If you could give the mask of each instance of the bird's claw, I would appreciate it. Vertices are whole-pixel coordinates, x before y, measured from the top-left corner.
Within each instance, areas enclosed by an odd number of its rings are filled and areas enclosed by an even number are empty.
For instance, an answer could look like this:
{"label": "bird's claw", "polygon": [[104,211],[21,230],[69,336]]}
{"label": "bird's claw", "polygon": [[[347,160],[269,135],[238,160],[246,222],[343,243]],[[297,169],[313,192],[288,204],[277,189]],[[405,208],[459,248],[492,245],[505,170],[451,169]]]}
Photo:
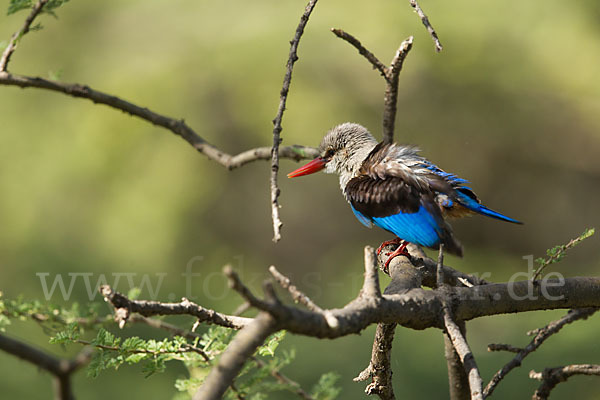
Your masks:
{"label": "bird's claw", "polygon": [[393,258],[394,258],[400,255],[403,255],[407,257],[410,257],[410,255],[406,248],[409,243],[409,242],[405,241],[401,241],[402,243],[396,250],[390,253],[386,253],[387,256],[389,256],[385,263],[383,267],[383,271],[387,274],[389,275],[389,265]]}
{"label": "bird's claw", "polygon": [[[387,241],[385,241],[378,247],[377,252],[378,257],[385,246],[396,244],[397,245],[401,245],[404,241],[398,237],[395,238]],[[386,253],[386,255],[392,254],[390,253]]]}

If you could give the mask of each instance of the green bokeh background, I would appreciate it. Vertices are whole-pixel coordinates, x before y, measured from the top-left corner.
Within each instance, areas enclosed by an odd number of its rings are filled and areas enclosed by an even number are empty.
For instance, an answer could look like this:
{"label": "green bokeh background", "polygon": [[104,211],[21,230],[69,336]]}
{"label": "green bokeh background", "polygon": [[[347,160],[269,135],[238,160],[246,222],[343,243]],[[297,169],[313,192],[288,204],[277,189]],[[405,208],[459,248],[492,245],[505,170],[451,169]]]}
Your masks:
{"label": "green bokeh background", "polygon": [[[468,179],[486,204],[526,223],[518,227],[477,216],[453,224],[466,249],[464,259],[448,258],[448,264],[467,272],[491,273],[491,280],[504,281],[528,267],[523,255],[542,256],[546,248],[567,241],[589,227],[599,227],[600,165],[600,4],[596,1],[422,1],[446,49],[436,55],[430,38],[407,1],[328,1],[319,2],[302,40],[283,123],[283,144],[317,145],[325,131],[341,121],[361,122],[379,137],[384,81],[356,51],[328,31],[337,26],[355,35],[386,63],[404,38],[413,34],[416,40],[401,75],[396,140],[421,146],[424,154],[445,169]],[[164,274],[156,299],[166,301],[188,296],[208,307],[230,313],[240,302],[220,274],[223,265],[232,264],[257,291],[269,265],[276,265],[323,307],[340,307],[356,295],[362,280],[362,246],[376,245],[390,235],[359,225],[340,194],[336,177],[321,175],[289,181],[281,175],[283,240],[272,243],[267,162],[257,162],[230,172],[196,152],[185,142],[169,132],[109,108],[47,91],[0,86],[0,289],[6,297],[45,298],[38,273],[61,274],[69,284],[69,273],[92,273],[92,285],[103,273],[111,284],[117,274],[132,273],[135,286],[146,276],[155,287]],[[172,117],[183,118],[204,138],[230,154],[269,144],[291,37],[306,3],[302,1],[72,1],[57,11],[59,18],[41,17],[44,30],[26,35],[8,67],[12,72],[86,84]],[[364,384],[351,381],[369,362],[374,327],[359,335],[327,341],[289,335],[284,346],[297,348],[297,362],[283,371],[309,389],[322,373],[332,370],[341,373],[342,399],[364,399]],[[393,357],[395,393],[399,399],[448,398],[441,332],[397,329]],[[599,363],[598,317],[566,328],[532,356],[497,389],[494,398],[529,398],[538,383],[527,378],[528,370],[572,363]],[[81,399],[128,398],[172,398],[174,379],[185,376],[184,368],[173,362],[167,372],[145,379],[137,367],[126,367],[93,380],[78,372],[74,391]],[[564,314],[560,311],[494,317],[468,322],[469,340],[486,381],[511,355],[485,352],[487,343],[502,342],[522,346],[530,340],[524,333]],[[50,399],[51,378],[30,365],[0,352],[1,398]],[[574,250],[556,269],[566,276],[597,275],[600,265],[599,238],[593,237]],[[555,390],[553,398],[598,399],[600,380],[579,376]],[[50,346],[38,326],[23,322],[12,325],[7,333],[66,357],[77,351]],[[66,304],[90,300],[80,276],[68,301],[57,290],[48,301]],[[26,18],[24,13],[0,18],[0,40],[7,40]],[[151,336],[158,332],[130,326],[122,334]],[[182,276],[189,264],[195,274],[190,293]],[[283,159],[281,172],[290,172],[298,164]],[[118,288],[127,292],[128,283],[124,275]],[[146,286],[140,297],[151,297]],[[290,399],[290,393],[271,396]]]}

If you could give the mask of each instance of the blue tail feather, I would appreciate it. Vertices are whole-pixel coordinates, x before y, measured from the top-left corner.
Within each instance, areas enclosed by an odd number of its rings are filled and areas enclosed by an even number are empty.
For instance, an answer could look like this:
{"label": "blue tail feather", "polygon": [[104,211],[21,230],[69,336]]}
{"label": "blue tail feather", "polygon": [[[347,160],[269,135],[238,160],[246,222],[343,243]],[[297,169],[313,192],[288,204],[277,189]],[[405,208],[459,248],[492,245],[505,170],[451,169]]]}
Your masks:
{"label": "blue tail feather", "polygon": [[522,222],[506,216],[500,213],[490,209],[484,206],[477,201],[473,198],[463,193],[458,192],[458,199],[461,205],[475,212],[480,214],[504,221],[513,223],[518,224],[522,224]]}
{"label": "blue tail feather", "polygon": [[482,205],[479,205],[478,209],[474,209],[472,210],[480,214],[494,218],[504,221],[513,223],[518,224],[523,224],[522,222],[506,216],[502,214],[488,208]]}

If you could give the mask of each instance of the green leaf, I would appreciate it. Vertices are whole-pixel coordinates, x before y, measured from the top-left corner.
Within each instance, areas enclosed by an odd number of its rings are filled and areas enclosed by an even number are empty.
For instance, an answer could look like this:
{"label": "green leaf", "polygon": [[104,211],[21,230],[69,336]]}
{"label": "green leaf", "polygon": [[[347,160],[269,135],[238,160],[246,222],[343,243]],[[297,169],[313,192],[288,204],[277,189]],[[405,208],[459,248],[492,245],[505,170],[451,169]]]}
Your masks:
{"label": "green leaf", "polygon": [[8,15],[10,15],[22,10],[32,8],[33,6],[32,0],[11,0],[8,7],[7,14]]}
{"label": "green leaf", "polygon": [[281,331],[277,332],[269,337],[266,342],[263,346],[259,347],[258,354],[262,356],[275,356],[275,351],[278,346],[285,336],[286,331]]}
{"label": "green leaf", "polygon": [[78,324],[74,322],[68,325],[65,330],[57,332],[55,336],[50,338],[49,343],[52,344],[69,344],[74,342],[79,339],[80,335]]}
{"label": "green leaf", "polygon": [[320,377],[319,381],[313,388],[311,392],[312,396],[317,400],[332,400],[336,398],[339,394],[342,389],[334,386],[337,381],[340,377],[337,373],[330,372],[324,374]]}

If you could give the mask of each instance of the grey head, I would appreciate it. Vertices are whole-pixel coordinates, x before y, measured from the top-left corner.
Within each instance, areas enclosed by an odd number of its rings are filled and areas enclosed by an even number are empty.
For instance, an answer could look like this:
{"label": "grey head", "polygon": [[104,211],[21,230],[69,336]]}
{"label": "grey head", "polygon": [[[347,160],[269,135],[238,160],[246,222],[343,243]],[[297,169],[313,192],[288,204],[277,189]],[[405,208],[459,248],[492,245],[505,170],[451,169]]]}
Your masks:
{"label": "grey head", "polygon": [[319,147],[321,157],[328,161],[325,167],[325,173],[335,173],[340,175],[340,185],[343,190],[350,179],[356,176],[363,162],[377,144],[377,141],[365,127],[355,123],[346,122],[335,127],[328,132],[322,140]]}

